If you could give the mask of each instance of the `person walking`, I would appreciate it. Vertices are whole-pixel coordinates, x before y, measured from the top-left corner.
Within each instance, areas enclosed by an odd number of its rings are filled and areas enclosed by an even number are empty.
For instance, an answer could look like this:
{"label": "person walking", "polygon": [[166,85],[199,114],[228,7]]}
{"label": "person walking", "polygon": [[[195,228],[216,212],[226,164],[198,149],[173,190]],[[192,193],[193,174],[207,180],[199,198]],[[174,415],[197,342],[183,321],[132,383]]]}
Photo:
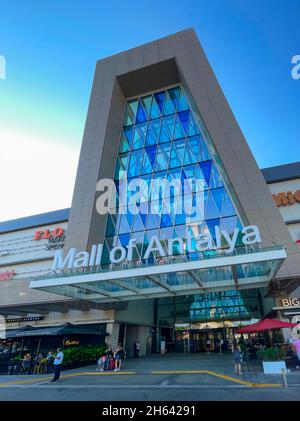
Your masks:
{"label": "person walking", "polygon": [[241,368],[242,360],[242,354],[240,346],[235,342],[234,341],[232,349],[234,360],[234,366],[235,374],[242,374]]}
{"label": "person walking", "polygon": [[134,344],[134,357],[137,358],[139,357],[140,347],[140,343],[139,341],[135,341]]}
{"label": "person walking", "polygon": [[57,348],[57,352],[56,356],[54,360],[54,376],[51,382],[55,382],[60,378],[60,374],[61,368],[63,362],[64,356],[63,351],[62,353],[61,348]]}
{"label": "person walking", "polygon": [[210,352],[211,342],[209,338],[210,337],[207,337],[206,344],[206,353],[209,354]]}

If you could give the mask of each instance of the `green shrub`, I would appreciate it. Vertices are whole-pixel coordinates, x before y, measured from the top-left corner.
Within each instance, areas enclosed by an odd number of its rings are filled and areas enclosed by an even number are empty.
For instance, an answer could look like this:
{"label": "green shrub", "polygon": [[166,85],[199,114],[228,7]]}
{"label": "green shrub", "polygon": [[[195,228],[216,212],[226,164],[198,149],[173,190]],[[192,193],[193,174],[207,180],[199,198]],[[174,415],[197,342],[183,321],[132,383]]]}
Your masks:
{"label": "green shrub", "polygon": [[265,361],[276,361],[284,359],[285,353],[282,349],[274,347],[269,347],[271,348],[267,348],[259,350],[257,354],[259,358],[261,358]]}
{"label": "green shrub", "polygon": [[84,364],[95,363],[104,353],[106,348],[104,345],[98,346],[89,345],[87,346],[81,346],[69,348],[63,350],[64,354],[64,358],[63,363],[64,366],[69,366],[75,364]]}

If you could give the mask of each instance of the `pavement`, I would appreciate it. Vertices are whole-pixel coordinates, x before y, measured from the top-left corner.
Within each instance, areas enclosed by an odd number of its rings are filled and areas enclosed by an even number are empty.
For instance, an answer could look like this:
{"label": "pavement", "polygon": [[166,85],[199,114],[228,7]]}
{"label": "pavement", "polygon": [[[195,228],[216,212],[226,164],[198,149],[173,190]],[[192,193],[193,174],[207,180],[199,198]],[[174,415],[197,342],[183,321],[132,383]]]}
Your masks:
{"label": "pavement", "polygon": [[0,376],[0,401],[92,401],[176,401],[223,400],[227,401],[246,400],[274,400],[300,401],[300,370],[292,372],[287,374],[288,387],[284,387],[282,375],[266,375],[261,371],[261,361],[253,361],[243,365],[243,375],[234,375],[232,355],[228,354],[169,354],[164,356],[154,355],[137,359],[129,359],[124,361],[124,365],[121,372],[95,372],[95,366],[91,366],[62,372],[60,381],[50,384],[51,375],[9,376]]}

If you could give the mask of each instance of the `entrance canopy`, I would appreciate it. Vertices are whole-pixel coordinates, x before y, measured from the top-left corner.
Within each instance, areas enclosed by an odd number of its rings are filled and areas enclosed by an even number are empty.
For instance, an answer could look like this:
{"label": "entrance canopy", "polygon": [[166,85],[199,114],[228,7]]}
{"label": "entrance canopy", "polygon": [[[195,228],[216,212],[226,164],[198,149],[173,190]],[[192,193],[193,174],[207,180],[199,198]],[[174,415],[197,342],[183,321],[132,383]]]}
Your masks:
{"label": "entrance canopy", "polygon": [[297,325],[296,323],[292,323],[286,322],[279,320],[275,320],[268,318],[264,318],[266,319],[261,320],[258,322],[251,325],[246,326],[238,330],[237,333],[250,333],[263,332],[269,330],[277,329],[282,328],[287,328],[291,327],[292,328],[296,326]]}
{"label": "entrance canopy", "polygon": [[101,269],[91,272],[52,273],[48,276],[31,281],[30,287],[52,293],[69,297],[96,302],[108,302],[124,300],[132,300],[177,295],[195,294],[232,289],[245,289],[266,286],[275,275],[286,257],[285,249],[278,247],[264,249],[241,251],[237,254],[228,255],[220,255],[198,260],[182,261],[182,256],[164,258],[159,264],[134,266],[131,261],[131,266],[106,269]]}

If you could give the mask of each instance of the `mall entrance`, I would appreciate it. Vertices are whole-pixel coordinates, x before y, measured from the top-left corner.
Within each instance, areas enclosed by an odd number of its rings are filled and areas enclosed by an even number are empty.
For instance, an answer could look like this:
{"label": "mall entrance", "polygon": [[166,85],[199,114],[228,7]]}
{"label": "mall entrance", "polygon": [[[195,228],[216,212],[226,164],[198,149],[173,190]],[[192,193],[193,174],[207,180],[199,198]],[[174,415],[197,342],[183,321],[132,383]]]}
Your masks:
{"label": "mall entrance", "polygon": [[159,298],[157,302],[156,311],[157,322],[156,341],[157,348],[155,352],[161,352],[161,347],[165,347],[165,352],[193,353],[210,351],[216,353],[225,352],[230,349],[234,338],[235,330],[244,325],[249,324],[260,319],[263,314],[262,299],[262,292],[257,289],[238,291],[239,290],[226,291],[222,291],[204,294]]}

